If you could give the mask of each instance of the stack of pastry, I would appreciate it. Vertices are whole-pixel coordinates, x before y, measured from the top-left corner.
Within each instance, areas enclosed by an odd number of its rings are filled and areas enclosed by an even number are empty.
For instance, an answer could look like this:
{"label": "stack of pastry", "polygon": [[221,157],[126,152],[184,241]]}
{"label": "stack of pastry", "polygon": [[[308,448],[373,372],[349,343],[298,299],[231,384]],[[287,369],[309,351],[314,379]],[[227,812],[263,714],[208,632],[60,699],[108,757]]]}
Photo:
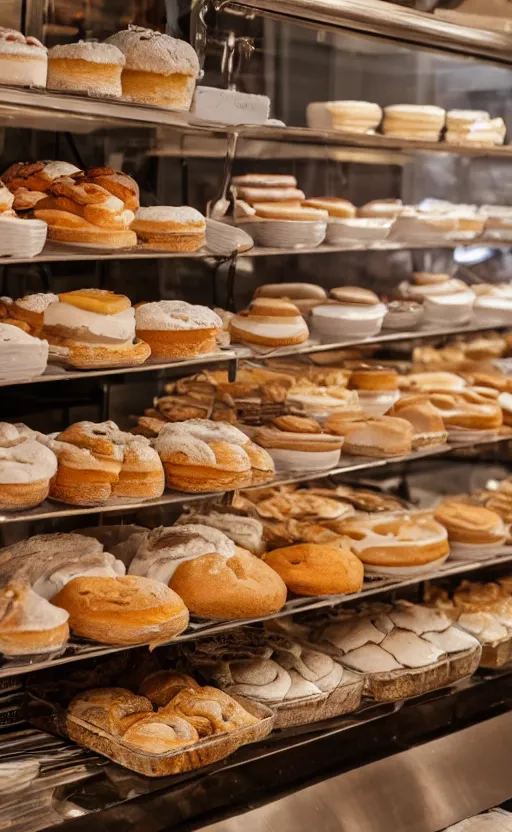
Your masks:
{"label": "stack of pastry", "polygon": [[[92,689],[75,697],[68,706],[66,717],[66,730],[70,738],[77,742],[116,757],[115,747],[119,746],[152,755],[170,755],[193,747],[200,742],[255,725],[259,721],[235,700],[222,691],[208,686],[202,687],[191,677],[170,671],[161,671],[149,676],[142,682],[138,696],[128,689],[118,688]],[[137,770],[137,760],[124,752],[122,759]]]}
{"label": "stack of pastry", "polygon": [[420,300],[424,306],[423,322],[432,326],[455,325],[466,323],[470,319],[476,295],[461,281],[446,274],[419,272],[413,274],[411,281],[403,281],[399,286],[399,290],[403,297],[412,300]]}
{"label": "stack of pastry", "polygon": [[50,483],[57,470],[57,459],[54,453],[34,437],[27,436],[21,427],[5,423],[0,423],[0,508],[4,511],[15,511],[33,508],[45,500],[50,491]]}
{"label": "stack of pastry", "polygon": [[344,437],[343,453],[356,456],[381,457],[389,457],[406,455],[411,453],[414,433],[410,422],[395,416],[384,416],[372,418],[365,421],[347,421],[339,418],[338,414],[332,414],[325,424],[325,429],[333,434]]}
{"label": "stack of pastry", "polygon": [[498,392],[490,388],[469,388],[453,392],[435,392],[430,395],[430,402],[442,419],[448,432],[448,437],[451,441],[464,442],[481,441],[494,438],[503,424],[503,412],[498,400]]}
{"label": "stack of pastry", "polygon": [[[128,644],[165,642],[187,627],[188,612],[182,600],[170,588],[150,579],[124,576],[125,568],[122,562],[106,551],[99,541],[77,534],[50,534],[36,536],[0,550],[0,579],[2,583],[14,582],[29,585],[35,594],[68,613],[70,630],[76,635],[109,644]],[[14,633],[27,631],[26,618],[20,616],[19,624],[13,627]],[[53,646],[52,628],[48,628],[48,646]],[[44,649],[44,641],[41,636],[39,647]]]}
{"label": "stack of pastry", "polygon": [[276,298],[290,301],[305,316],[316,306],[327,300],[327,293],[322,287],[316,284],[306,283],[279,283],[275,284],[265,284],[257,288],[254,294],[254,298]]}
{"label": "stack of pastry", "polygon": [[229,328],[232,340],[238,343],[249,344],[252,348],[268,350],[282,346],[299,345],[309,338],[309,330],[298,308],[288,301],[264,297],[258,297],[251,302],[248,309],[232,317],[230,321]]}
{"label": "stack of pastry", "polygon": [[268,452],[254,443],[241,431],[232,425],[201,419],[193,419],[186,422],[169,423],[163,426],[154,442],[154,446],[160,455],[165,470],[167,487],[187,492],[211,492],[229,490],[269,481],[273,479],[275,471],[273,462]]}
{"label": "stack of pastry", "polygon": [[456,499],[450,498],[440,503],[434,513],[435,518],[447,529],[451,555],[452,559],[465,560],[477,559],[494,554],[502,548],[506,541],[508,535],[508,531],[502,518],[499,514],[487,508],[462,502]]}
{"label": "stack of pastry", "polygon": [[289,415],[278,417],[273,420],[272,426],[259,428],[254,435],[254,441],[259,445],[267,449],[272,457],[277,472],[309,471],[328,470],[337,466],[344,439],[323,432],[320,424],[316,420],[309,418]]}
{"label": "stack of pastry", "polygon": [[444,562],[450,552],[447,531],[430,513],[406,514],[402,513],[396,514],[390,513],[384,516],[356,516],[339,525],[340,532],[346,535],[348,545],[365,564],[365,568],[370,574],[385,575],[414,573],[427,570]]}
{"label": "stack of pastry", "polygon": [[446,112],[442,108],[432,105],[419,105],[400,104],[384,107],[384,116],[382,124],[382,131],[384,135],[393,138],[417,141],[437,142],[445,125]]}
{"label": "stack of pastry", "polygon": [[[422,691],[414,690],[414,683],[408,688],[390,684],[388,690],[374,690],[371,677],[381,673],[428,667],[446,659],[453,654],[467,652],[473,654],[471,665],[472,672],[476,669],[480,655],[478,642],[470,635],[453,626],[452,619],[441,610],[437,610],[400,600],[396,605],[376,605],[374,610],[347,611],[339,617],[339,621],[331,621],[314,628],[309,637],[319,648],[332,656],[343,665],[368,675],[366,681],[366,692],[379,698],[398,698]],[[386,676],[386,680],[392,681],[392,677]]]}
{"label": "stack of pastry", "polygon": [[446,115],[446,133],[444,138],[447,143],[458,145],[472,145],[490,147],[504,144],[506,132],[506,125],[502,118],[491,118],[490,114],[485,111],[463,110],[449,110]]}
{"label": "stack of pastry", "polygon": [[374,133],[380,124],[383,115],[381,107],[374,102],[345,100],[340,101],[314,102],[308,104],[306,112],[307,123],[310,128],[317,129],[330,129],[338,131],[353,133]]}
{"label": "stack of pastry", "polygon": [[[233,177],[232,182],[237,198],[250,206],[262,206],[264,211],[266,206],[273,206],[278,209],[300,209],[301,203],[305,198],[304,192],[298,189],[296,177],[290,175],[274,174],[248,174],[240,176]],[[259,208],[254,207],[255,215]]]}
{"label": "stack of pastry", "polygon": [[29,325],[31,333],[47,340],[52,347],[57,348],[58,356],[71,366],[80,369],[106,368],[138,365],[146,361],[151,352],[150,347],[135,336],[135,312],[126,296],[99,289],[82,289],[55,295],[51,293],[30,295],[15,301],[11,307],[12,317]]}
{"label": "stack of pastry", "polygon": [[349,388],[357,391],[360,404],[365,415],[370,417],[381,416],[388,412],[400,396],[398,385],[398,374],[394,369],[379,367],[370,367],[365,364],[352,370],[349,380]]}
{"label": "stack of pastry", "polygon": [[427,588],[425,596],[426,603],[441,609],[455,621],[458,627],[477,638],[484,648],[492,646],[509,639],[512,633],[512,601],[510,589],[510,576],[496,582],[482,583],[465,580],[451,593],[434,586]]}

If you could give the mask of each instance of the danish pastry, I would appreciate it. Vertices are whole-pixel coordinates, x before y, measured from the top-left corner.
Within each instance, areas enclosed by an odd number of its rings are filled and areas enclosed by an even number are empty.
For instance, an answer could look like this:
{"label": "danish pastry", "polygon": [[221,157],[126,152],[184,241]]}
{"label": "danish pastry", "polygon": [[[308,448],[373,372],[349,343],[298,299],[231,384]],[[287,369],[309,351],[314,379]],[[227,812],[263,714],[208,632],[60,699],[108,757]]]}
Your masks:
{"label": "danish pastry", "polygon": [[430,514],[390,514],[383,516],[352,517],[339,524],[340,531],[346,536],[347,542],[364,564],[372,569],[413,567],[422,566],[445,559],[449,552],[448,536],[445,528]]}

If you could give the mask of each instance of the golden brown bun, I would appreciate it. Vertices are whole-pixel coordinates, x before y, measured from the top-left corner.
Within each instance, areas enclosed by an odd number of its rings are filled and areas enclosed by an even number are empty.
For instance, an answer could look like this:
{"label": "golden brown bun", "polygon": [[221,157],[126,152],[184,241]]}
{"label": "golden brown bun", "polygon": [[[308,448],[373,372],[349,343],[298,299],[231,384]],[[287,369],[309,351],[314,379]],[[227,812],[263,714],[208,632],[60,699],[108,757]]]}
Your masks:
{"label": "golden brown bun", "polygon": [[453,499],[447,499],[436,508],[434,515],[435,519],[447,529],[449,540],[453,542],[462,543],[487,545],[496,543],[503,539],[505,532],[503,522],[499,514],[481,506],[466,504]]}
{"label": "golden brown bun", "polygon": [[142,718],[134,723],[123,735],[122,739],[124,743],[151,754],[168,754],[179,750],[199,740],[199,735],[193,726],[184,719],[174,714],[167,715],[162,713],[157,713]]}
{"label": "golden brown bun", "polygon": [[396,371],[392,369],[384,368],[361,367],[352,371],[349,381],[349,389],[377,391],[378,390],[398,390],[398,375]]}
{"label": "golden brown bun", "polygon": [[193,726],[201,737],[212,736],[232,731],[255,724],[258,720],[250,714],[235,700],[223,691],[206,685],[198,690],[182,689],[166,707],[160,710],[159,714],[167,714],[171,713],[183,718]]}
{"label": "golden brown bun", "polygon": [[145,678],[139,688],[139,694],[145,697],[151,702],[153,706],[160,707],[166,706],[176,695],[179,692],[184,689],[195,690],[200,690],[200,686],[191,676],[171,670],[162,670],[154,673]]}
{"label": "golden brown bun", "polygon": [[414,432],[413,447],[419,447],[433,443],[438,444],[446,441],[447,435],[442,418],[430,402],[427,395],[406,395],[395,403],[389,412],[389,416],[395,416],[406,420],[412,425]]}
{"label": "golden brown bun", "polygon": [[353,540],[352,547],[363,563],[375,566],[383,566],[404,567],[422,565],[438,560],[448,554],[449,546],[446,531],[430,514],[419,516],[402,515],[380,517],[376,515],[367,517],[355,516],[340,524],[340,532]]}
{"label": "golden brown bun", "polygon": [[206,329],[176,330],[147,330],[137,328],[136,333],[143,343],[149,345],[151,355],[155,358],[172,359],[185,359],[204,354],[215,352],[217,348],[217,342],[216,338],[219,330],[214,328]]}
{"label": "golden brown bun", "polygon": [[201,617],[219,619],[243,619],[273,614],[281,609],[286,601],[286,587],[281,579],[263,561],[238,546],[235,555],[227,559],[217,554],[205,555],[192,560],[186,561],[178,566],[170,582],[170,586],[182,597],[191,612]]}
{"label": "golden brown bun", "polygon": [[448,393],[431,393],[429,397],[431,402],[443,420],[446,426],[460,427],[478,430],[492,430],[501,427],[503,423],[503,415],[501,407],[497,401],[470,388],[469,388],[463,391]]}
{"label": "golden brown bun", "polygon": [[275,418],[272,423],[278,430],[307,434],[319,434],[323,432],[321,426],[315,419],[291,415],[284,415]]}
{"label": "golden brown bun", "polygon": [[188,624],[188,612],[181,598],[163,584],[149,579],[136,576],[118,577],[84,577],[73,578],[52,600],[53,604],[67,610],[70,616],[69,624],[72,631],[77,635],[107,644],[163,643],[184,630]]}
{"label": "golden brown bun", "polygon": [[[10,166],[4,173],[1,178],[5,185],[13,192],[20,188],[26,188],[31,191],[48,192],[55,180],[53,176],[49,176],[44,170],[51,164],[56,165],[63,164],[62,175],[68,177],[71,166],[66,163],[53,163],[46,160],[32,163],[22,162],[18,162]],[[76,172],[74,176],[79,176],[83,174],[75,168]]]}
{"label": "golden brown bun", "polygon": [[123,201],[126,209],[131,210],[135,212],[139,206],[139,187],[136,181],[128,175],[120,171],[115,170],[107,166],[96,166],[88,169],[86,173],[87,181],[100,185],[110,193]]}
{"label": "golden brown bun", "polygon": [[414,285],[439,285],[447,282],[452,278],[449,274],[421,272],[416,272],[412,274]]}
{"label": "golden brown bun", "polygon": [[364,570],[362,562],[348,549],[336,549],[331,546],[312,544],[301,544],[274,550],[264,555],[264,559],[282,578],[290,591],[298,595],[313,596],[345,594],[359,591],[362,587]]}
{"label": "golden brown bun", "polygon": [[342,286],[344,287],[335,288],[330,290],[330,296],[340,303],[347,304],[351,304],[369,306],[373,306],[379,303],[379,299],[377,295],[370,290],[355,286]]}
{"label": "golden brown bun", "polygon": [[356,216],[356,208],[352,203],[345,199],[334,197],[318,197],[302,201],[301,205],[304,207],[314,208],[328,211],[329,216],[341,218],[352,218]]}
{"label": "golden brown bun", "polygon": [[404,419],[395,417],[385,416],[375,418],[364,421],[347,421],[341,418],[335,413],[328,417],[324,428],[329,432],[345,437],[343,452],[349,454],[376,457],[397,456],[408,453],[412,450],[413,432],[412,425]]}
{"label": "golden brown bun", "polygon": [[146,716],[151,715],[153,711],[150,701],[144,697],[136,695],[125,688],[96,688],[80,694],[73,699],[68,707],[67,714],[89,723],[94,726],[116,736],[122,736],[127,729]]}

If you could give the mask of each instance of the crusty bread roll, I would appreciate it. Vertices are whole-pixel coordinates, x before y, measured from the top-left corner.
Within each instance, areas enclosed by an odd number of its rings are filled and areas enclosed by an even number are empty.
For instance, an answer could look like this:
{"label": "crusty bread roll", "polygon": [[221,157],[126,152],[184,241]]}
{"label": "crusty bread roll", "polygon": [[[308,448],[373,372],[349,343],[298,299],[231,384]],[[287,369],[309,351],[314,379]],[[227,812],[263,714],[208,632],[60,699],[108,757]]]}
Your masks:
{"label": "crusty bread roll", "polygon": [[124,54],[114,46],[105,43],[80,41],[76,43],[60,44],[52,47],[48,55],[48,71],[47,88],[81,93],[86,95],[114,97],[118,98],[122,95],[121,80],[121,75],[125,62]]}
{"label": "crusty bread roll", "polygon": [[70,628],[76,635],[106,644],[164,643],[185,629],[188,624],[188,612],[181,598],[169,588],[159,582],[136,576],[112,578],[86,576],[73,579],[52,599],[52,603],[68,611]]}
{"label": "crusty bread roll", "polygon": [[38,505],[48,496],[50,489],[50,482],[57,469],[57,459],[54,453],[34,438],[26,435],[22,430],[23,426],[16,426],[0,421],[0,510],[8,511],[25,510]]}
{"label": "crusty bread roll", "polygon": [[434,518],[446,528],[450,544],[456,543],[486,546],[500,544],[504,542],[507,531],[503,521],[499,514],[489,509],[477,505],[467,504],[455,499],[446,499],[435,509]]}
{"label": "crusty bread roll", "polygon": [[404,419],[410,423],[414,432],[412,444],[414,449],[431,445],[441,444],[446,442],[448,435],[442,418],[430,402],[427,395],[406,395],[397,401],[389,412],[390,416],[397,417]]}
{"label": "crusty bread roll", "polygon": [[308,544],[300,544],[270,551],[263,556],[264,561],[281,576],[289,590],[299,595],[311,596],[324,595],[335,595],[356,592],[362,588],[364,570],[363,565],[357,556],[347,549],[336,549],[326,545]]}
{"label": "crusty bread roll", "polygon": [[68,616],[66,611],[57,609],[49,602],[35,593],[28,584],[12,582],[0,588],[0,654],[7,656],[18,656],[52,652],[60,650],[64,647],[69,637]]}
{"label": "crusty bread roll", "polygon": [[144,679],[139,688],[139,694],[149,699],[153,706],[160,707],[166,706],[182,689],[200,690],[200,686],[193,677],[173,670],[162,670],[151,674]]}

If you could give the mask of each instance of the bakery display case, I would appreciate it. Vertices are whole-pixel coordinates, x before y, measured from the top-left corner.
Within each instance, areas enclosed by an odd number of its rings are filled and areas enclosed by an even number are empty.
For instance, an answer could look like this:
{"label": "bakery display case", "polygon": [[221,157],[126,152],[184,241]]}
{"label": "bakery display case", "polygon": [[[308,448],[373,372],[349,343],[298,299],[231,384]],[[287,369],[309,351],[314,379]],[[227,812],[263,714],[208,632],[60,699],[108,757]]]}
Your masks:
{"label": "bakery display case", "polygon": [[427,832],[511,829],[509,723],[512,698],[512,477],[512,358],[510,30],[498,13],[479,17],[478,3],[385,3],[381,0],[200,0],[196,2],[54,6],[9,2],[0,22],[0,598],[0,827],[12,830],[168,829],[354,828]]}

